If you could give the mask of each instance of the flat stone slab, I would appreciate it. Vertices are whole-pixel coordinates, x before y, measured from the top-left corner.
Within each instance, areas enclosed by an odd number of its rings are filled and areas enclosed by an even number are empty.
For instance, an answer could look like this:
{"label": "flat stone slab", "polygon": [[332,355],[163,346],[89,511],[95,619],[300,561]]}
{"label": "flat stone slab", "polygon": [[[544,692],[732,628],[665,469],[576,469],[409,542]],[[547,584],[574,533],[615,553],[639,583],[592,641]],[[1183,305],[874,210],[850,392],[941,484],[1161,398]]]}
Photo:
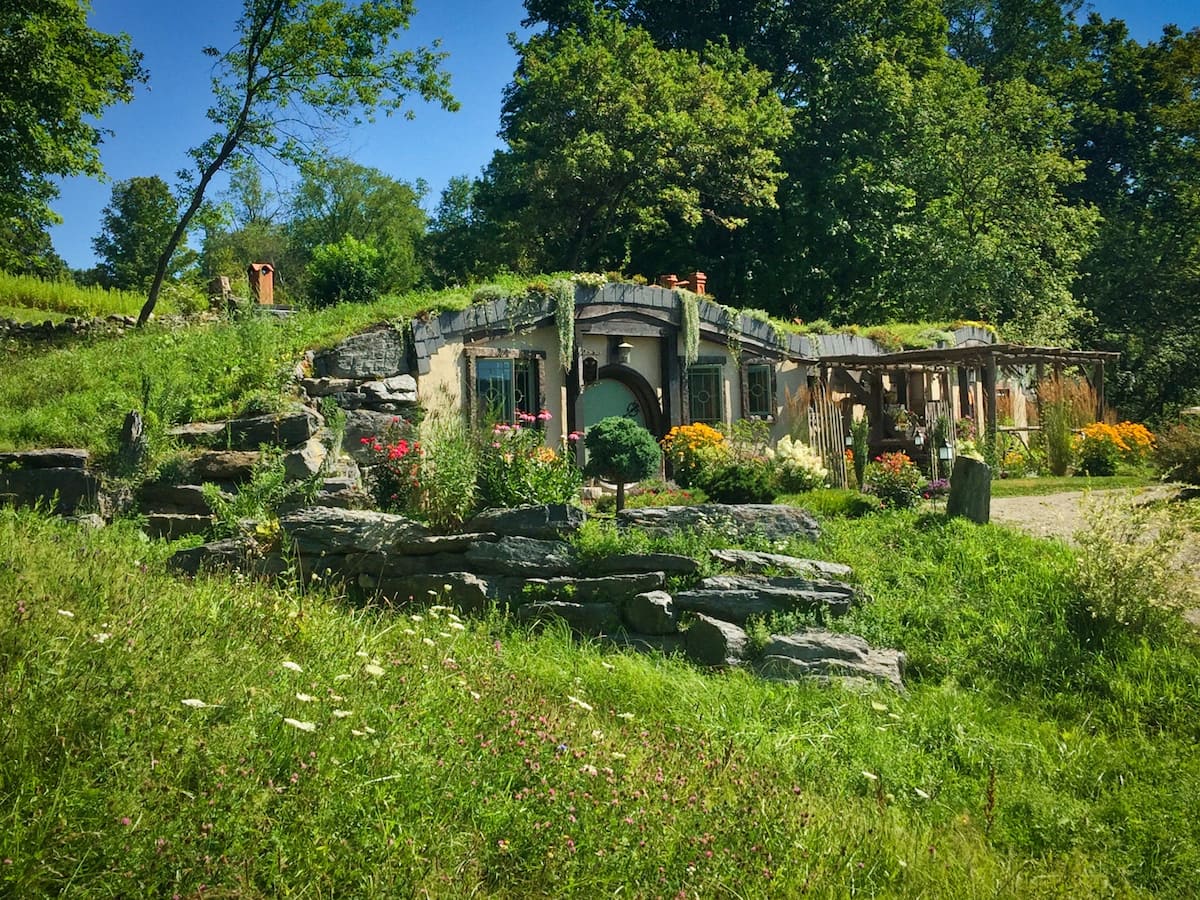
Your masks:
{"label": "flat stone slab", "polygon": [[797,538],[816,541],[820,535],[819,523],[807,512],[799,508],[772,504],[704,504],[692,506],[648,507],[623,510],[616,515],[617,524],[621,527],[636,527],[651,531],[705,530],[721,532],[728,535],[731,541],[743,540],[755,535],[774,541]]}
{"label": "flat stone slab", "polygon": [[262,443],[290,447],[302,445],[309,441],[324,424],[323,416],[308,407],[298,406],[276,415],[266,415],[230,420],[227,424],[227,437],[230,446],[237,449],[257,449]]}
{"label": "flat stone slab", "polygon": [[226,424],[222,422],[212,423],[197,422],[169,428],[166,433],[186,446],[211,446],[217,444],[226,432]]}
{"label": "flat stone slab", "polygon": [[729,549],[711,549],[710,556],[715,560],[725,566],[742,572],[761,573],[771,570],[790,571],[816,578],[845,578],[852,574],[852,567],[838,563],[801,558],[780,554],[753,551]]}
{"label": "flat stone slab", "polygon": [[464,524],[464,530],[474,532],[493,532],[508,536],[520,536],[537,539],[550,540],[578,531],[587,517],[582,509],[566,504],[548,504],[544,505],[532,505],[507,509],[487,509]]}
{"label": "flat stone slab", "polygon": [[760,579],[738,576],[719,576],[702,580],[697,588],[675,594],[672,600],[679,609],[697,612],[739,625],[744,624],[752,617],[791,612],[821,610],[832,616],[845,615],[856,596],[851,586],[836,582],[816,582],[800,578],[782,578]]}
{"label": "flat stone slab", "polygon": [[533,576],[534,577],[573,574],[577,564],[570,545],[561,541],[540,540],[518,536],[502,536],[497,542],[475,542],[464,554],[466,568],[488,574]]}
{"label": "flat stone slab", "polygon": [[366,381],[358,386],[358,393],[362,394],[364,405],[375,406],[381,404],[394,404],[399,407],[411,406],[417,403],[417,383],[411,375],[404,374],[381,380]]}
{"label": "flat stone slab", "polygon": [[318,398],[332,395],[338,393],[354,390],[357,385],[355,380],[347,378],[320,377],[322,378],[304,378],[299,381],[300,386],[309,397]]}
{"label": "flat stone slab", "polygon": [[419,537],[399,542],[394,549],[396,553],[408,556],[428,556],[444,553],[464,553],[474,544],[484,542],[496,542],[500,540],[500,535],[492,533],[481,533],[471,532],[451,535],[434,535]]}
{"label": "flat stone slab", "polygon": [[[156,483],[143,484],[138,493],[139,507],[144,511],[150,513],[192,515],[211,515],[211,508],[201,485],[189,484],[181,485]],[[232,499],[232,494],[222,491],[221,495],[227,500]]]}
{"label": "flat stone slab", "polygon": [[605,576],[594,578],[577,578],[565,577],[545,579],[541,578],[528,578],[526,583],[538,599],[557,600],[579,603],[591,603],[602,602],[621,603],[649,591],[656,591],[665,584],[665,574],[661,572]]}
{"label": "flat stone slab", "polygon": [[399,543],[428,535],[428,529],[419,523],[402,516],[367,510],[354,510],[325,507],[307,507],[281,516],[280,524],[287,541],[302,556],[316,557],[344,555],[354,553],[388,553]]}
{"label": "flat stone slab", "polygon": [[203,535],[209,532],[212,527],[213,521],[212,517],[207,515],[153,513],[147,516],[145,530],[146,534],[152,538],[168,540],[172,540],[185,536],[197,534]]}
{"label": "flat stone slab", "polygon": [[47,448],[33,450],[0,452],[0,469],[84,469],[91,455],[87,449],[67,448]]}
{"label": "flat stone slab", "polygon": [[588,572],[596,575],[618,573],[663,572],[669,574],[694,574],[700,570],[700,563],[692,557],[677,554],[657,553],[638,554],[634,553],[624,553],[610,556],[588,562],[586,567]]}
{"label": "flat stone slab", "polygon": [[609,633],[617,631],[621,625],[616,605],[608,603],[593,603],[581,604],[557,601],[541,601],[522,605],[515,610],[516,618],[523,623],[563,620],[574,630],[585,634],[596,635]]}
{"label": "flat stone slab", "polygon": [[228,571],[237,570],[258,575],[278,575],[286,572],[289,564],[277,554],[258,556],[248,541],[241,538],[229,538],[177,551],[167,561],[168,569],[178,574],[195,575],[203,571]]}
{"label": "flat stone slab", "polygon": [[59,515],[71,515],[77,512],[81,506],[91,505],[94,509],[101,504],[101,486],[99,480],[84,468],[57,468],[0,469],[0,503],[9,502],[16,506],[44,506]]}
{"label": "flat stone slab", "polygon": [[209,450],[202,453],[190,462],[189,476],[199,481],[230,482],[242,482],[250,479],[261,455],[259,451],[245,450]]}
{"label": "flat stone slab", "polygon": [[445,604],[470,613],[484,612],[500,595],[494,583],[470,572],[453,572],[436,575],[415,575],[398,578],[378,578],[365,574],[359,576],[358,583],[360,587],[376,593],[382,598],[396,603]]}
{"label": "flat stone slab", "polygon": [[764,649],[756,668],[765,677],[789,680],[816,677],[848,677],[888,683],[898,690],[904,690],[902,679],[905,656],[901,651],[889,649],[872,649],[862,637],[814,629],[789,635],[775,635]]}

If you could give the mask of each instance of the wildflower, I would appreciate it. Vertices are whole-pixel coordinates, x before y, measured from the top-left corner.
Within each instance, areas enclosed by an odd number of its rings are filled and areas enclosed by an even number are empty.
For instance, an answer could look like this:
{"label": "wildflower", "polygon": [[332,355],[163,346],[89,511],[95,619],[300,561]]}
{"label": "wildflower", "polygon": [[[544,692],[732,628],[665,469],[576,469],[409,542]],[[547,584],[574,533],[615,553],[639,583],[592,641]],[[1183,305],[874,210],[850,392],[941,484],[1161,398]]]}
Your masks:
{"label": "wildflower", "polygon": [[295,694],[296,699],[302,702],[315,702],[318,698],[307,694],[299,692]]}
{"label": "wildflower", "polygon": [[630,721],[634,719],[634,715],[629,712],[618,713],[617,717],[625,720]]}
{"label": "wildflower", "polygon": [[568,700],[571,704],[575,705],[586,711],[590,712],[593,711],[593,707],[586,702],[574,696],[569,695]]}
{"label": "wildflower", "polygon": [[584,764],[579,770],[584,774],[594,777],[598,775],[598,771],[596,767],[590,764]]}
{"label": "wildflower", "polygon": [[106,643],[112,636],[112,634],[107,632],[101,632],[93,635],[92,638],[96,643]]}
{"label": "wildflower", "polygon": [[303,671],[300,665],[292,661],[285,661],[280,665],[284,668],[297,673],[301,673]]}
{"label": "wildflower", "polygon": [[292,718],[284,718],[283,720],[285,724],[302,731],[311,733],[315,731],[317,727],[315,723],[311,722],[300,721]]}
{"label": "wildflower", "polygon": [[333,717],[339,719],[348,717],[352,715],[352,711],[339,709],[334,709],[332,712]]}
{"label": "wildflower", "polygon": [[368,674],[374,677],[379,677],[385,674],[385,670],[380,666],[374,663],[370,663],[364,666],[364,671]]}
{"label": "wildflower", "polygon": [[930,794],[919,788],[914,788],[915,794],[922,799],[930,799]]}
{"label": "wildflower", "polygon": [[58,609],[58,614],[67,618],[74,618],[74,613],[71,611],[63,609]]}
{"label": "wildflower", "polygon": [[450,622],[448,625],[449,628],[456,630],[461,631],[465,630],[465,626],[460,622]]}
{"label": "wildflower", "polygon": [[421,639],[423,643],[428,646],[435,646],[435,642],[431,639],[427,637]]}
{"label": "wildflower", "polygon": [[863,770],[861,774],[869,780],[872,781],[878,781],[878,776],[868,771]]}
{"label": "wildflower", "polygon": [[353,676],[346,673],[342,673],[335,676],[333,680],[337,682],[348,680]]}
{"label": "wildflower", "polygon": [[538,421],[545,422],[549,421],[553,418],[551,413],[547,409],[543,409],[537,414],[536,418]]}
{"label": "wildflower", "polygon": [[209,708],[216,708],[215,706],[197,698],[188,698],[181,700],[182,704],[190,708],[198,709]]}

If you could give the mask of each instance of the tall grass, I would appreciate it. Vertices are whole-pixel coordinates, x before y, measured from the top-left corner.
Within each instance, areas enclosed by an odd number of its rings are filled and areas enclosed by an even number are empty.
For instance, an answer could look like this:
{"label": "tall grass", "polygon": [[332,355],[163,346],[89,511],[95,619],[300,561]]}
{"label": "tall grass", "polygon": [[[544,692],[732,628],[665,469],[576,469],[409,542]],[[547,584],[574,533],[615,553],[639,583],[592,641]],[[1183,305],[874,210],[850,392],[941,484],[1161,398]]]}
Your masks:
{"label": "tall grass", "polygon": [[1054,476],[1065,476],[1073,460],[1073,431],[1095,420],[1097,405],[1097,397],[1093,387],[1083,379],[1055,374],[1042,380],[1038,386],[1039,413],[1049,469]]}
{"label": "tall grass", "polygon": [[[112,314],[137,316],[146,298],[139,292],[112,290],[94,286],[82,287],[66,281],[52,281],[24,275],[13,275],[0,271],[0,305],[42,310],[86,317],[100,317]],[[165,308],[160,308],[160,314],[174,312],[169,303]]]}
{"label": "tall grass", "polygon": [[223,577],[176,581],[163,572],[164,549],[124,525],[92,534],[29,513],[0,512],[0,891],[9,896],[601,896],[848,896],[995,897],[1188,894],[1200,859],[1197,654],[1193,644],[1129,642],[1093,652],[1069,640],[1071,566],[1065,548],[986,528],[898,514],[834,527],[817,551],[854,561],[873,600],[852,621],[855,629],[908,650],[913,661],[908,695],[773,684],[739,672],[708,676],[677,660],[623,654],[572,641],[562,630],[528,633],[495,618],[464,623],[420,601],[396,611],[356,608],[327,587],[310,593]]}

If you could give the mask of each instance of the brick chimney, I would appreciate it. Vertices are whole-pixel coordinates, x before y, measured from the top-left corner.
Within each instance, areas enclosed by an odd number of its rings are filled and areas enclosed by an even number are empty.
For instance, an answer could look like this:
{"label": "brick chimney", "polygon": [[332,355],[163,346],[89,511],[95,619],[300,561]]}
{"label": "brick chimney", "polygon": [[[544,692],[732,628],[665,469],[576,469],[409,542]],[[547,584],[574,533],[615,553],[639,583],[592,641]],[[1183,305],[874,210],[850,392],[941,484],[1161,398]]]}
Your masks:
{"label": "brick chimney", "polygon": [[675,274],[668,274],[659,276],[658,281],[659,285],[669,290],[673,289],[681,283]]}
{"label": "brick chimney", "polygon": [[706,293],[706,276],[705,272],[695,271],[687,274],[685,283],[691,286],[689,287],[694,293],[702,295]]}

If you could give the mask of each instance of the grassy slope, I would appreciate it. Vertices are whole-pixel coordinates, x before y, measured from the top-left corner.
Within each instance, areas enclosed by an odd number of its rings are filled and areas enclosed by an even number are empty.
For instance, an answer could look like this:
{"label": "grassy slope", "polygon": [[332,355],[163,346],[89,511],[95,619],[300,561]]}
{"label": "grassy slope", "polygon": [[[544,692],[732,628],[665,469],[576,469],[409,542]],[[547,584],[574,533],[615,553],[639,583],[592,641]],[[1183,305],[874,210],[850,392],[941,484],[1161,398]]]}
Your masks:
{"label": "grassy slope", "polygon": [[[0,517],[0,892],[11,895],[142,896],[218,896],[595,896],[623,889],[631,895],[846,896],[853,892],[935,897],[1187,894],[1200,861],[1200,826],[1194,816],[1200,779],[1200,655],[1177,634],[1143,642],[1112,635],[1091,647],[1074,639],[1067,549],[1003,531],[904,515],[832,524],[817,553],[854,562],[874,600],[853,616],[852,629],[908,650],[912,661],[908,696],[769,684],[743,674],[703,675],[684,663],[575,646],[561,631],[533,636],[499,621],[468,622],[461,631],[446,617],[355,609],[324,590],[306,595],[225,578],[178,582],[162,572],[164,549],[123,526],[93,533],[7,510]],[[317,725],[311,734],[285,724],[285,717]],[[214,708],[189,709],[186,698],[204,699]]]}

